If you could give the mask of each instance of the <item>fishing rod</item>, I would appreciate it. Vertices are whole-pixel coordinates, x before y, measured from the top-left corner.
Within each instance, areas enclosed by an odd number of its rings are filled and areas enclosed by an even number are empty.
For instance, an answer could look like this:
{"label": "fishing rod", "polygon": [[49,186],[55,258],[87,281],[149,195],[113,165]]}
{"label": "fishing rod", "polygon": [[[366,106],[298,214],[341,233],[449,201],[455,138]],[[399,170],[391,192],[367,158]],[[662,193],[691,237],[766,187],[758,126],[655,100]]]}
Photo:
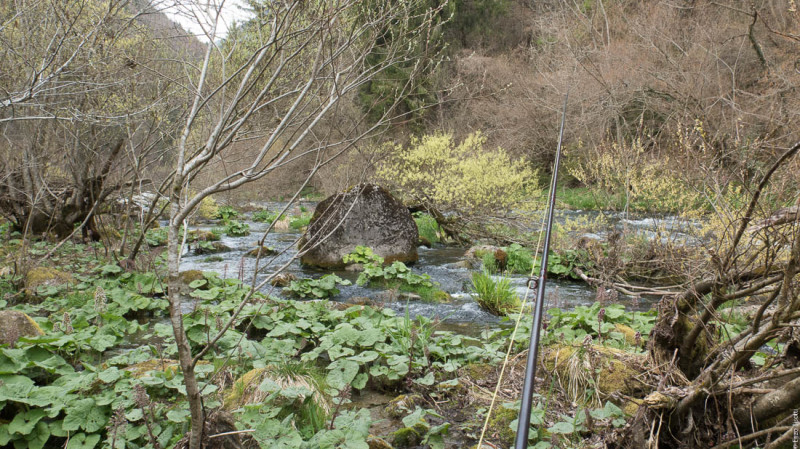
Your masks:
{"label": "fishing rod", "polygon": [[[515,444],[514,449],[526,449],[528,440],[536,367],[538,352],[541,322],[542,320],[549,246],[555,206],[556,187],[567,108],[568,93],[565,95],[557,149],[550,189],[545,237],[541,261],[540,273],[537,284],[537,295],[526,366]],[[529,284],[530,289],[535,286]]]}

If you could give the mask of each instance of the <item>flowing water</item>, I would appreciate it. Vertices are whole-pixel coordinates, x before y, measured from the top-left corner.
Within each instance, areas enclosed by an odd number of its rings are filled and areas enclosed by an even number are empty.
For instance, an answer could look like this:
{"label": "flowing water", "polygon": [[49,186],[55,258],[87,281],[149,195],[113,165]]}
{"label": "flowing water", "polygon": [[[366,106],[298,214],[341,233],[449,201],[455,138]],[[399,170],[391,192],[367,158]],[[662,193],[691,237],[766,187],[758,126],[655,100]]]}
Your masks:
{"label": "flowing water", "polygon": [[[342,291],[331,300],[347,303],[354,299],[367,297],[402,314],[408,312],[412,317],[420,315],[441,320],[445,327],[472,335],[484,328],[498,326],[502,320],[480,308],[470,294],[470,277],[473,270],[462,265],[467,248],[437,245],[432,248],[419,247],[419,260],[412,268],[414,272],[427,274],[452,296],[452,301],[445,303],[429,303],[407,299],[397,293],[354,285],[359,273],[344,271],[335,271],[338,276],[352,281],[353,285],[338,287]],[[256,259],[245,254],[255,248],[269,226],[267,223],[254,222],[246,216],[239,219],[250,225],[251,235],[243,237],[223,236],[221,242],[231,248],[231,251],[215,254],[222,260],[210,258],[206,255],[195,255],[192,248],[187,248],[181,264],[181,270],[214,271],[225,277],[237,277],[248,283],[252,280]],[[283,252],[273,257],[262,257],[256,278],[260,282],[281,267],[288,264],[285,271],[299,278],[319,277],[329,272],[300,266],[299,260],[292,260],[296,253],[296,241],[303,235],[299,230],[270,231],[263,244]],[[596,297],[596,290],[583,283],[550,278],[547,285],[547,307],[573,308],[578,305],[590,305]],[[681,224],[670,218],[646,218],[635,220],[625,219],[620,213],[605,216],[614,228],[625,227],[644,234],[647,238],[664,238],[655,229],[665,229],[664,222],[670,227],[668,237],[690,241]],[[535,291],[526,289],[526,276],[511,275],[512,284],[522,299],[527,293],[529,302],[535,298]],[[619,301],[632,310],[647,310],[653,303],[620,296]],[[582,217],[590,220],[596,218],[597,213],[569,211],[559,215],[559,220]],[[266,284],[262,291],[272,294],[280,294],[282,289]],[[267,203],[259,206],[275,211],[285,203]],[[603,238],[603,231],[586,235],[590,238]],[[198,229],[210,229],[215,225],[209,224]]]}

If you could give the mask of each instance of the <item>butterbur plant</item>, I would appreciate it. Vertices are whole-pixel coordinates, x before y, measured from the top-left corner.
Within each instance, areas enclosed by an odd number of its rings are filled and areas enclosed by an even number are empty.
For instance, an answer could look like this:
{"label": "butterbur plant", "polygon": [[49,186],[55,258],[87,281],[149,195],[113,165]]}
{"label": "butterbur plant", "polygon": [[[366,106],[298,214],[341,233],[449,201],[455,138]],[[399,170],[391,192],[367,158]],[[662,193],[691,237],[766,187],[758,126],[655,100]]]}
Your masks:
{"label": "butterbur plant", "polygon": [[351,285],[351,281],[343,279],[334,274],[328,274],[319,279],[303,279],[292,281],[288,287],[284,288],[284,292],[288,293],[301,298],[315,298],[322,299],[331,297],[340,293],[336,285]]}
{"label": "butterbur plant", "polygon": [[136,404],[142,411],[148,434],[151,443],[155,449],[161,449],[161,446],[155,435],[152,422],[156,420],[151,400],[144,387],[140,384],[133,385],[134,396],[134,400]]}
{"label": "butterbur plant", "polygon": [[[97,286],[95,291],[94,298],[94,306],[95,310],[98,314],[102,314],[106,312],[107,306],[107,297],[105,291],[101,286]],[[141,289],[138,290],[141,291]]]}
{"label": "butterbur plant", "polygon": [[73,329],[70,316],[68,312],[64,312],[62,320],[63,332],[66,334],[71,334],[73,331]]}
{"label": "butterbur plant", "polygon": [[239,213],[233,207],[229,206],[220,206],[217,212],[216,217],[224,222],[228,221],[239,216]]}
{"label": "butterbur plant", "polygon": [[236,237],[246,236],[250,234],[250,228],[248,224],[240,222],[236,220],[232,220],[224,227],[225,234],[229,236]]}

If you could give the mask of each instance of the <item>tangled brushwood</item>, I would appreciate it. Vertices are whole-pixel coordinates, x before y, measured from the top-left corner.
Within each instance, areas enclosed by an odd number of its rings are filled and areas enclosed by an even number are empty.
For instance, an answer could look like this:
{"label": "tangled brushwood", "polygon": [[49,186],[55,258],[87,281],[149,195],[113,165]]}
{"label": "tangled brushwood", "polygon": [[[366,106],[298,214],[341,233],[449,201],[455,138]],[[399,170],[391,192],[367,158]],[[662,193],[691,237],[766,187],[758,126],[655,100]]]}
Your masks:
{"label": "tangled brushwood", "polygon": [[741,215],[727,222],[711,244],[705,244],[707,263],[703,274],[681,293],[664,297],[659,304],[658,320],[650,335],[648,384],[649,392],[619,438],[613,442],[613,447],[784,447],[793,437],[792,411],[800,404],[800,279],[800,214],[797,206],[781,209],[763,218],[769,185],[774,174],[784,168],[800,149],[799,143],[781,155],[762,177]]}

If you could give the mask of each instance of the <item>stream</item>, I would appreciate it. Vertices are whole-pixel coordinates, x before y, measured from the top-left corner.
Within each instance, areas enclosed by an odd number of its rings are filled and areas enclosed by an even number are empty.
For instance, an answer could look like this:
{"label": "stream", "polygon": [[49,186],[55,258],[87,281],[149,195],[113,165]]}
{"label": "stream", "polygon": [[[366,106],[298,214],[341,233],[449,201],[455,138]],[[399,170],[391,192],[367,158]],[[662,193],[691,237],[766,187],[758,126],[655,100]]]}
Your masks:
{"label": "stream", "polygon": [[[368,298],[401,314],[408,312],[412,318],[420,315],[441,321],[440,327],[475,336],[483,329],[500,326],[501,322],[499,318],[481,309],[470,294],[471,273],[480,266],[470,269],[463,265],[464,255],[468,248],[444,245],[436,245],[432,248],[418,247],[419,261],[411,267],[414,272],[427,274],[453,297],[448,303],[430,303],[408,299],[389,291],[357,286],[355,282],[359,273],[346,271],[334,271],[337,275],[352,282],[351,286],[339,286],[340,293],[330,300],[349,303],[355,298]],[[255,248],[270,224],[252,221],[251,214],[242,214],[237,220],[250,225],[250,235],[242,237],[222,236],[221,242],[232,250],[213,255],[195,255],[192,246],[186,249],[181,265],[181,271],[190,270],[213,271],[224,277],[235,277],[247,282],[252,282],[256,259],[245,254]],[[275,257],[261,257],[257,282],[263,281],[267,276],[288,263],[285,271],[299,278],[318,277],[330,272],[301,266],[299,260],[290,261],[296,254],[296,241],[303,235],[301,230],[271,230],[263,244],[281,252]],[[606,219],[612,225],[607,229],[624,228],[641,233],[647,238],[677,239],[685,243],[694,241],[686,229],[687,224],[668,217],[646,217],[630,219],[618,213],[606,213]],[[581,282],[552,278],[547,281],[546,308],[557,307],[567,310],[579,305],[591,305],[595,300],[596,290]],[[521,299],[527,294],[529,302],[534,300],[536,291],[527,289],[525,275],[510,275],[512,283]],[[654,301],[621,296],[618,301],[631,310],[649,310]],[[557,220],[582,218],[592,220],[598,216],[598,212],[567,211],[558,214]],[[261,289],[265,294],[280,295],[282,289],[267,284]],[[275,211],[280,209],[286,203],[259,203],[259,207]],[[219,225],[215,223],[204,223],[194,229],[209,230]],[[603,239],[605,231],[584,235],[589,238]],[[311,210],[315,203],[304,203]]]}

